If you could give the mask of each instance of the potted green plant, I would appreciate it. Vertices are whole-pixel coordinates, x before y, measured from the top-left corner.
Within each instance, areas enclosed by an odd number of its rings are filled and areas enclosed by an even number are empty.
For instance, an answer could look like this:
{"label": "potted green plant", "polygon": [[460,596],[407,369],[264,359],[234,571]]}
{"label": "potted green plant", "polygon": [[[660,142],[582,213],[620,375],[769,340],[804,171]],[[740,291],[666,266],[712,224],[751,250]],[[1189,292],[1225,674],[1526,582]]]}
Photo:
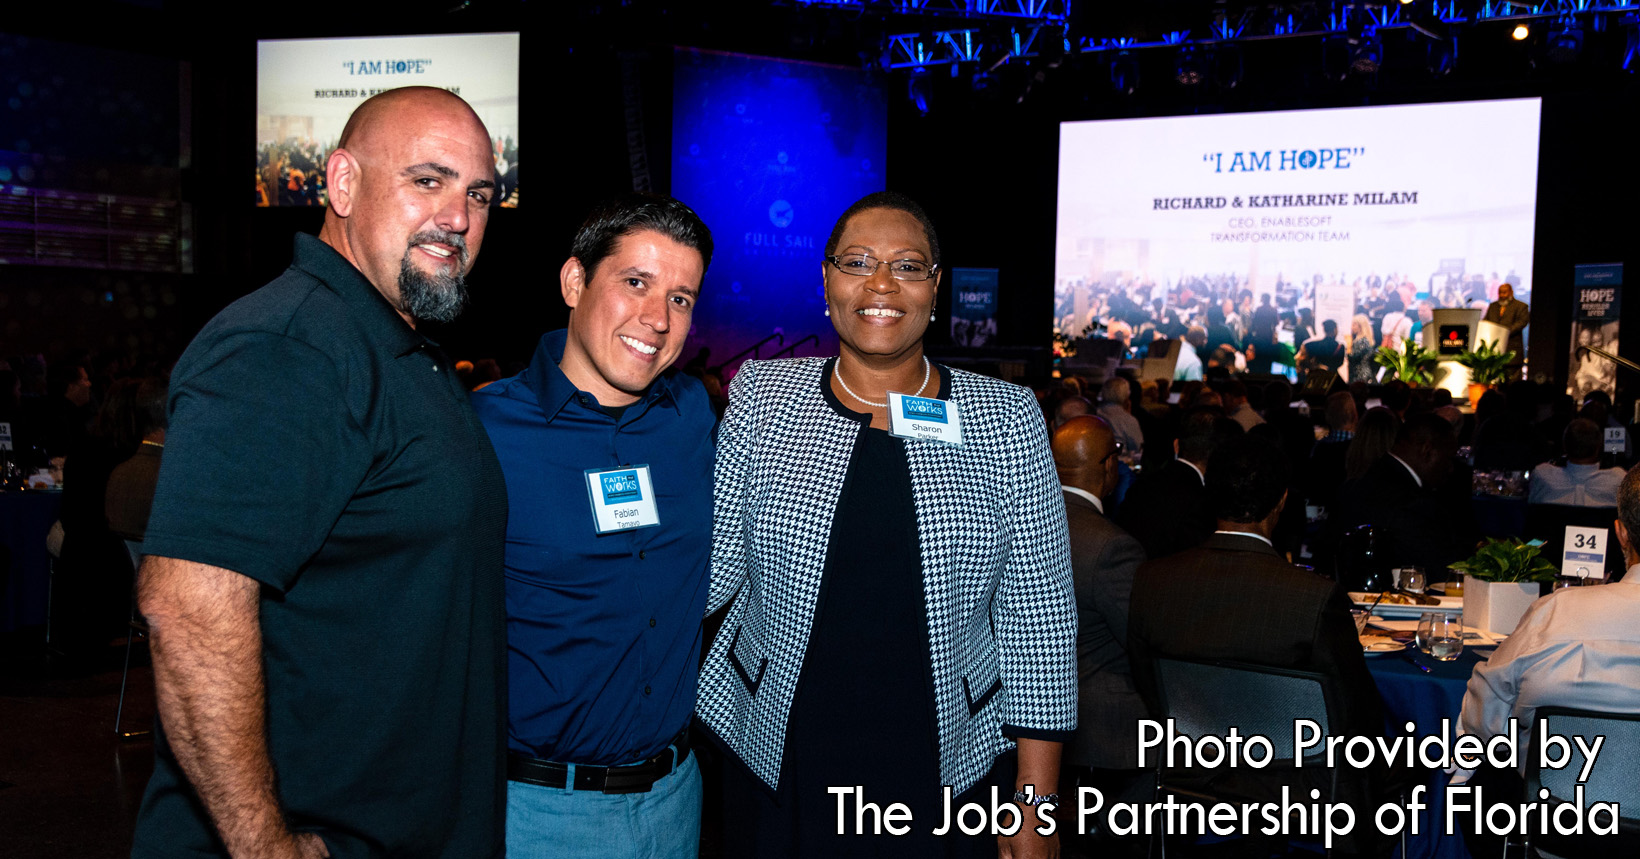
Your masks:
{"label": "potted green plant", "polygon": [[1422,348],[1412,337],[1404,338],[1402,351],[1387,346],[1379,348],[1374,355],[1374,362],[1388,369],[1392,378],[1399,379],[1413,386],[1427,386],[1433,383],[1435,371],[1439,362],[1439,357],[1436,352]]}
{"label": "potted green plant", "polygon": [[1465,574],[1463,621],[1465,625],[1485,629],[1500,635],[1510,635],[1525,612],[1540,595],[1539,583],[1554,581],[1558,571],[1552,562],[1541,556],[1542,541],[1523,541],[1517,538],[1493,538],[1487,540],[1471,557],[1451,566]]}
{"label": "potted green plant", "polygon": [[1468,396],[1472,407],[1478,405],[1479,398],[1488,390],[1507,381],[1509,368],[1516,358],[1516,352],[1498,350],[1496,341],[1481,341],[1476,349],[1462,352],[1452,358],[1455,362],[1469,370]]}

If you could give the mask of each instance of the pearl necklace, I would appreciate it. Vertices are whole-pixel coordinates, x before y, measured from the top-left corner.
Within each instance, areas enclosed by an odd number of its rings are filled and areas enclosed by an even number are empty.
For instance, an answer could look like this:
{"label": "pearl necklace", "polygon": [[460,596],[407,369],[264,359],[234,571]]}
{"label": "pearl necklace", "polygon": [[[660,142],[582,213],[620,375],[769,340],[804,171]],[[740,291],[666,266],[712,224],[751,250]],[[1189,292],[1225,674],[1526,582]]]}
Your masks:
{"label": "pearl necklace", "polygon": [[[879,403],[868,400],[858,395],[849,388],[840,375],[840,359],[834,366],[834,376],[839,384],[848,395],[858,401],[874,408],[885,408],[889,405],[885,402]],[[925,355],[924,360],[924,373],[921,384],[913,396],[920,396],[928,383],[930,376],[931,364]]]}

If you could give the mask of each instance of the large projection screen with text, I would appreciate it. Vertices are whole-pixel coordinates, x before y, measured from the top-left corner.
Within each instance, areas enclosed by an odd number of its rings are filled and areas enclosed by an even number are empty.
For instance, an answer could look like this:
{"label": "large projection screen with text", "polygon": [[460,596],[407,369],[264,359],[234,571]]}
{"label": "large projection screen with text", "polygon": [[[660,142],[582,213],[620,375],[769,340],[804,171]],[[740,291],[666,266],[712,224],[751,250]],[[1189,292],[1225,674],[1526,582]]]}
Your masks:
{"label": "large projection screen with text", "polygon": [[1376,340],[1385,340],[1384,319],[1400,333],[1410,326],[1391,315],[1398,303],[1411,323],[1434,307],[1484,307],[1508,281],[1519,299],[1530,302],[1540,113],[1539,99],[1510,100],[1062,123],[1061,129],[1055,266],[1056,328],[1074,338],[1086,330],[1140,332],[1146,320],[1166,328],[1205,323],[1206,305],[1230,298],[1232,311],[1244,316],[1268,294],[1279,311],[1313,310],[1315,336],[1329,317],[1338,323],[1340,340],[1347,340],[1355,314],[1369,316]]}
{"label": "large projection screen with text", "polygon": [[519,33],[484,33],[472,34],[258,41],[256,206],[326,206],[325,162],[354,109],[371,95],[405,86],[428,86],[450,90],[467,101],[485,124],[491,140],[496,169],[496,206],[518,206],[519,84]]}

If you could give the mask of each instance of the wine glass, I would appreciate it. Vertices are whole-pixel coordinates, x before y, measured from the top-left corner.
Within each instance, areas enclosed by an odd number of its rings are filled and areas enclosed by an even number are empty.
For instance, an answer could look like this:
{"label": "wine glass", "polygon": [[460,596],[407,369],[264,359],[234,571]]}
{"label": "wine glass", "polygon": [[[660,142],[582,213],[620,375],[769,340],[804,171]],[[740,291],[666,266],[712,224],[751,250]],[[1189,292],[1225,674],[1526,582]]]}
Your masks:
{"label": "wine glass", "polygon": [[1423,568],[1415,566],[1401,568],[1400,587],[1404,592],[1412,594],[1423,594],[1426,588],[1427,580]]}
{"label": "wine glass", "polygon": [[1444,612],[1435,614],[1431,619],[1430,656],[1441,661],[1452,661],[1457,659],[1463,649],[1461,618]]}

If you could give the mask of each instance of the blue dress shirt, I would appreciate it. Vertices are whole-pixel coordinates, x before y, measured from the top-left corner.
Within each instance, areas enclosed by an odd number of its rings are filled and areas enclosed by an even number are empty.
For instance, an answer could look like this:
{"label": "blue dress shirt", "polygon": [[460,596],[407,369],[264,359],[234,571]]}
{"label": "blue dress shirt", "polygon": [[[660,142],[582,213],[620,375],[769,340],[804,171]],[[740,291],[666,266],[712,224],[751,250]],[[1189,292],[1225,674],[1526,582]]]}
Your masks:
{"label": "blue dress shirt", "polygon": [[[538,757],[566,763],[605,765],[628,763],[658,754],[687,723],[695,703],[711,540],[715,418],[702,384],[690,377],[661,378],[617,420],[601,409],[593,395],[577,390],[558,367],[565,349],[565,330],[544,334],[528,370],[475,391],[471,399],[503,467],[509,504],[505,557],[509,679],[509,748]],[[584,471],[649,464],[660,522],[659,526],[597,534]]]}

